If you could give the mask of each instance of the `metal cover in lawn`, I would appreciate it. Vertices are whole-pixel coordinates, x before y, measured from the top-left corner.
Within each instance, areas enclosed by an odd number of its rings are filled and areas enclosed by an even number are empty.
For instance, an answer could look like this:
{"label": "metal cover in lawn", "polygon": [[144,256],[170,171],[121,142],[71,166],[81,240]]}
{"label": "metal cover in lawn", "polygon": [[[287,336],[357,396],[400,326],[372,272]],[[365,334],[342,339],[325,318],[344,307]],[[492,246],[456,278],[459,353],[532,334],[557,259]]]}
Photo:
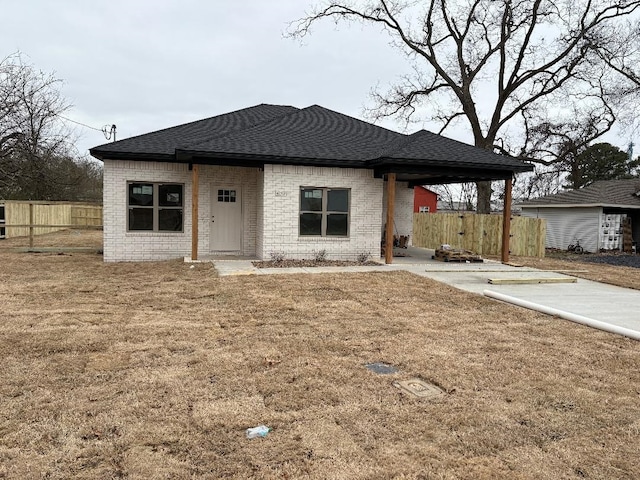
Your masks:
{"label": "metal cover in lawn", "polygon": [[366,368],[378,374],[390,374],[397,373],[397,369],[391,365],[381,362],[372,363],[366,364]]}
{"label": "metal cover in lawn", "polygon": [[421,398],[429,398],[438,396],[444,394],[444,391],[437,386],[419,379],[411,379],[408,380],[393,382],[393,385],[406,392]]}

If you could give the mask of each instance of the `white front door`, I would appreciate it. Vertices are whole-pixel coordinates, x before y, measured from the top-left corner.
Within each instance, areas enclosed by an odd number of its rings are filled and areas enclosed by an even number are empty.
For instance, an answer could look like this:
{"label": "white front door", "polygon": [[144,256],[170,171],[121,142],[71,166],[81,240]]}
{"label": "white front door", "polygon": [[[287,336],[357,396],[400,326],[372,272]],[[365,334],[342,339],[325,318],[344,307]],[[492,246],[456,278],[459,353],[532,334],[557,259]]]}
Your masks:
{"label": "white front door", "polygon": [[210,245],[210,251],[230,251],[237,252],[242,250],[242,221],[241,188],[237,186],[221,185],[213,185],[211,191]]}

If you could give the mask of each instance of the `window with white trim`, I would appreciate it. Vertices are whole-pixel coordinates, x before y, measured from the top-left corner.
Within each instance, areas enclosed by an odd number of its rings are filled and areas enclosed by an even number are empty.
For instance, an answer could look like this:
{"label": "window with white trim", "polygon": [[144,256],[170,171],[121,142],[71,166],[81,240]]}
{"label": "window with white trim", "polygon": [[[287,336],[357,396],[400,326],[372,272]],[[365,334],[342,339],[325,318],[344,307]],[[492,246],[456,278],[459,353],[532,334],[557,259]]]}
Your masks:
{"label": "window with white trim", "polygon": [[299,232],[300,236],[345,237],[349,236],[350,213],[350,189],[338,188],[328,188],[302,187],[300,191],[300,203]]}
{"label": "window with white trim", "polygon": [[419,206],[419,213],[429,213],[430,209],[430,207],[428,206]]}
{"label": "window with white trim", "polygon": [[183,232],[183,196],[184,186],[180,184],[139,182],[129,182],[127,186],[128,192],[128,231],[178,232]]}

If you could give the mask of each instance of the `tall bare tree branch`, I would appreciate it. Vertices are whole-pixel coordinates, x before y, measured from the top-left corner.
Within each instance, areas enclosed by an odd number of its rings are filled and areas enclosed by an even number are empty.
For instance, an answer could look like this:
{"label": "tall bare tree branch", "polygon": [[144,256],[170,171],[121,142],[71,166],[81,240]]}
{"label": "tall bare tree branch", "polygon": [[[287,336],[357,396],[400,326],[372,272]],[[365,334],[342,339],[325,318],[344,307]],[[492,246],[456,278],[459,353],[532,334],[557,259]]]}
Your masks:
{"label": "tall bare tree branch", "polygon": [[[511,137],[502,151],[544,162],[552,161],[541,148],[524,153],[538,133],[531,135],[529,130],[544,125],[539,131],[557,128],[572,122],[586,122],[590,129],[582,141],[591,141],[609,129],[618,116],[622,95],[640,92],[640,74],[634,67],[640,64],[639,32],[640,0],[430,0],[409,2],[405,0],[342,0],[324,2],[307,16],[290,25],[289,34],[294,37],[305,37],[316,22],[327,20],[364,23],[380,27],[391,36],[392,44],[402,49],[413,62],[415,75],[402,80],[388,91],[374,94],[376,105],[371,113],[374,118],[393,116],[408,120],[415,116],[438,122],[444,131],[460,118],[466,120],[476,146],[493,150],[501,138]],[[478,211],[487,212],[490,204],[491,186],[478,185]]]}

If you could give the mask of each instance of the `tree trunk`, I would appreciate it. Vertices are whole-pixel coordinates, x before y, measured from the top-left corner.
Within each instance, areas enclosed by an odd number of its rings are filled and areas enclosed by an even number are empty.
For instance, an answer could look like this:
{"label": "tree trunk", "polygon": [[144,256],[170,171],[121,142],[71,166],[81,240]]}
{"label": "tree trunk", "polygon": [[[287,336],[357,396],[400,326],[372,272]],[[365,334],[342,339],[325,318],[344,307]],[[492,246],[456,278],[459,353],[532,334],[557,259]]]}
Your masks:
{"label": "tree trunk", "polygon": [[[490,181],[484,181],[480,182],[476,182],[477,194],[477,201],[476,212],[479,214],[487,214],[491,213],[491,197],[493,192],[492,190]],[[494,135],[489,138],[484,138],[479,135],[475,135],[475,146],[491,151],[493,151],[493,147]]]}
{"label": "tree trunk", "polygon": [[489,214],[491,211],[491,198],[492,190],[490,181],[485,181],[476,183],[477,191],[477,203],[476,212],[479,214]]}

